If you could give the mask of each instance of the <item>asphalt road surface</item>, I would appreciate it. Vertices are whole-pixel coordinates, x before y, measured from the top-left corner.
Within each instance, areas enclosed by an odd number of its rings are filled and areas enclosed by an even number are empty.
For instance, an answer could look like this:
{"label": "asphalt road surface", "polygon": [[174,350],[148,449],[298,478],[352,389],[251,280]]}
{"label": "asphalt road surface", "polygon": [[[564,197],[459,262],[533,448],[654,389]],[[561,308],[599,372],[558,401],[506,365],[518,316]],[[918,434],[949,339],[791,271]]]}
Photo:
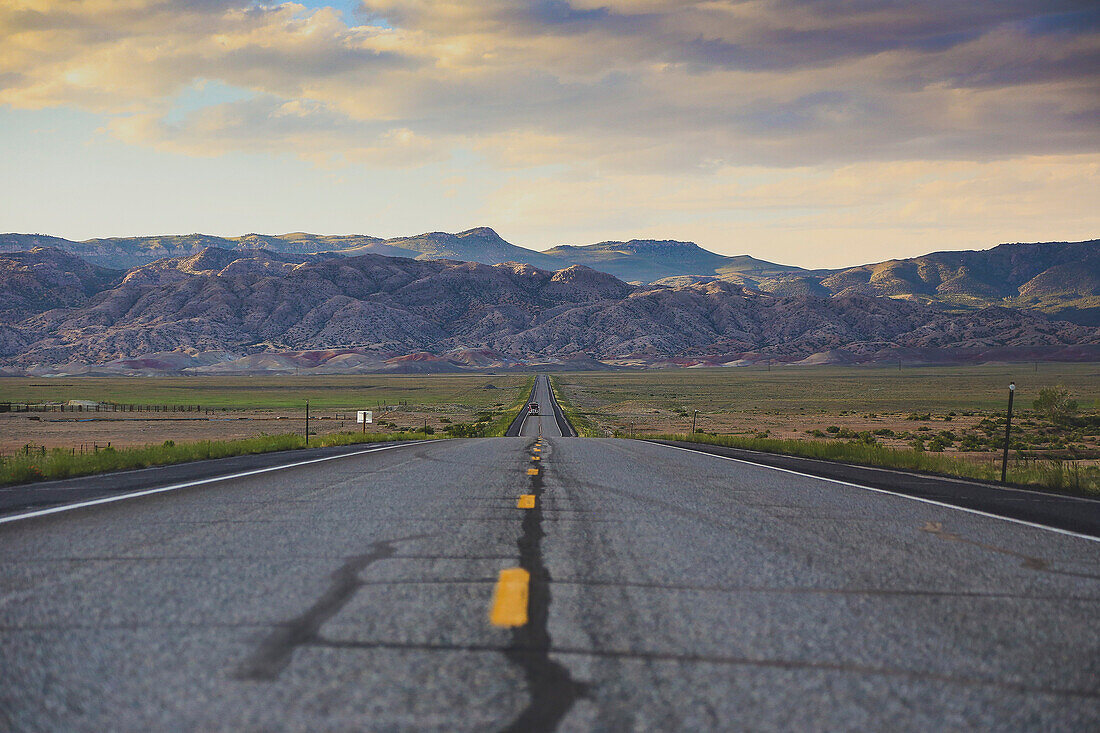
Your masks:
{"label": "asphalt road surface", "polygon": [[0,730],[886,730],[1096,730],[1100,722],[1100,542],[1081,536],[645,441],[549,438],[543,437],[449,440],[406,445],[0,524]]}
{"label": "asphalt road surface", "polygon": [[508,432],[509,436],[539,437],[560,437],[574,434],[553,397],[548,377],[541,375],[537,378],[528,402],[537,402],[540,407],[538,414],[530,414],[526,405]]}

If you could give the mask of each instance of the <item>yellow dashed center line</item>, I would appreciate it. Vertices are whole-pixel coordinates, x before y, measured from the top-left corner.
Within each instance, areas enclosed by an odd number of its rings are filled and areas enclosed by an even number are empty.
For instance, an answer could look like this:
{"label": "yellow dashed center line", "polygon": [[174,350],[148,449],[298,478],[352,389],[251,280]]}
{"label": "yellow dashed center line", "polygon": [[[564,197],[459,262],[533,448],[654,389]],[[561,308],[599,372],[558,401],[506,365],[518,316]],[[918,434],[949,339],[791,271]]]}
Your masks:
{"label": "yellow dashed center line", "polygon": [[537,456],[532,456],[531,459],[533,461],[539,461],[541,457]]}
{"label": "yellow dashed center line", "polygon": [[535,495],[531,494],[525,494],[520,496],[517,502],[517,508],[524,509],[533,509],[535,506]]}
{"label": "yellow dashed center line", "polygon": [[493,604],[490,613],[490,620],[493,625],[507,627],[524,626],[527,622],[529,574],[526,570],[517,567],[501,570],[498,579],[494,592]]}
{"label": "yellow dashed center line", "polygon": [[533,476],[538,475],[539,470],[536,468],[531,468],[527,470],[527,474]]}

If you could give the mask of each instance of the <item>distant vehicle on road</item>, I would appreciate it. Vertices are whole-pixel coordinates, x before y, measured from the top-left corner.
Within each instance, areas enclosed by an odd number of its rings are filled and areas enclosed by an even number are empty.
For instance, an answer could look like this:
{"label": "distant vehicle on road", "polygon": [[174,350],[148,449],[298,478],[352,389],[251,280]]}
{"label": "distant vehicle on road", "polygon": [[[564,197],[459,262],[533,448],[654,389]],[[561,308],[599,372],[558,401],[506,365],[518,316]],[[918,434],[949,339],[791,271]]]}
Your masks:
{"label": "distant vehicle on road", "polygon": [[535,415],[539,414],[539,402],[531,402],[528,406],[528,414]]}

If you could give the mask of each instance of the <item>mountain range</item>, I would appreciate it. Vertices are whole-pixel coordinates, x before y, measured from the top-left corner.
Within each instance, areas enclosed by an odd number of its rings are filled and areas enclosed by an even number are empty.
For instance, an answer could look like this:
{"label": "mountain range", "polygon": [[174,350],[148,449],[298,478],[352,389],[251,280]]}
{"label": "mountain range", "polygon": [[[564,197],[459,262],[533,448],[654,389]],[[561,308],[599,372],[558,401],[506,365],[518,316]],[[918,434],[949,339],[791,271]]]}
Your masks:
{"label": "mountain range", "polygon": [[275,252],[298,254],[332,253],[347,256],[367,254],[407,257],[423,260],[444,259],[492,264],[519,262],[554,271],[576,264],[584,264],[627,281],[648,283],[667,277],[686,274],[711,275],[742,273],[769,275],[802,272],[801,268],[778,265],[743,255],[730,257],[710,252],[693,243],[669,240],[632,240],[628,242],[605,242],[584,246],[564,245],[540,252],[509,243],[490,227],[479,227],[458,233],[434,232],[414,236],[385,239],[363,235],[326,236],[301,233],[278,235],[248,234],[240,237],[228,238],[199,234],[96,239],[77,241],[35,234],[0,234],[0,252],[25,251],[37,246],[52,247],[74,254],[94,264],[117,269],[131,269],[163,258],[192,255],[210,246],[230,250],[266,249]]}
{"label": "mountain range", "polygon": [[480,227],[457,233],[436,232],[386,239],[364,235],[329,236],[300,233],[277,235],[248,234],[234,239],[200,234],[93,239],[80,242],[38,234],[0,234],[0,253],[26,251],[39,246],[60,249],[99,267],[127,270],[163,259],[191,256],[209,247],[232,251],[267,250],[275,254],[350,256],[373,254],[428,260],[445,259],[493,265],[516,261],[551,271],[582,264],[636,285],[658,284],[676,286],[722,279],[753,290],[778,295],[809,295],[832,296],[859,293],[909,299],[961,308],[997,305],[1036,310],[1077,323],[1100,326],[1100,240],[1069,243],[1003,244],[987,250],[938,252],[914,258],[885,261],[846,268],[809,270],[765,261],[745,255],[729,256],[710,252],[691,242],[671,240],[639,240],[603,242],[584,246],[562,245],[540,252],[508,243],[491,228]]}
{"label": "mountain range", "polygon": [[[163,258],[125,270],[104,267],[52,246],[0,255],[0,357],[10,373],[193,373],[294,371],[431,371],[553,363],[567,366],[782,363],[943,362],[1034,359],[1100,359],[1100,327],[1057,319],[1020,305],[1029,298],[1076,302],[1097,297],[1097,243],[1006,245],[978,253],[946,253],[837,271],[805,271],[736,258],[739,271],[718,272],[722,257],[685,243],[596,244],[584,256],[621,257],[659,273],[678,255],[715,266],[714,274],[679,274],[638,285],[578,263],[552,271],[527,263],[494,263],[353,253],[359,246],[318,253],[210,246],[184,256]],[[466,233],[430,240],[450,247],[471,238],[483,244],[489,235]]]}

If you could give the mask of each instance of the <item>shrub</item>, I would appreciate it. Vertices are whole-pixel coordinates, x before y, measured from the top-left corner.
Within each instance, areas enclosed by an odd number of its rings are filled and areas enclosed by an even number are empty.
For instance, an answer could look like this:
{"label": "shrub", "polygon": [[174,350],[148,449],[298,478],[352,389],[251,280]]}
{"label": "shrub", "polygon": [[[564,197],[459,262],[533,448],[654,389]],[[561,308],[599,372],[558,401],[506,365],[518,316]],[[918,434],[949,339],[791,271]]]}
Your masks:
{"label": "shrub", "polygon": [[1053,421],[1063,421],[1075,415],[1078,409],[1078,402],[1070,397],[1068,390],[1062,385],[1040,389],[1039,395],[1033,402],[1033,409],[1041,415]]}
{"label": "shrub", "polygon": [[982,449],[983,442],[979,437],[972,434],[967,434],[962,437],[959,446],[959,450],[964,451],[977,451]]}

